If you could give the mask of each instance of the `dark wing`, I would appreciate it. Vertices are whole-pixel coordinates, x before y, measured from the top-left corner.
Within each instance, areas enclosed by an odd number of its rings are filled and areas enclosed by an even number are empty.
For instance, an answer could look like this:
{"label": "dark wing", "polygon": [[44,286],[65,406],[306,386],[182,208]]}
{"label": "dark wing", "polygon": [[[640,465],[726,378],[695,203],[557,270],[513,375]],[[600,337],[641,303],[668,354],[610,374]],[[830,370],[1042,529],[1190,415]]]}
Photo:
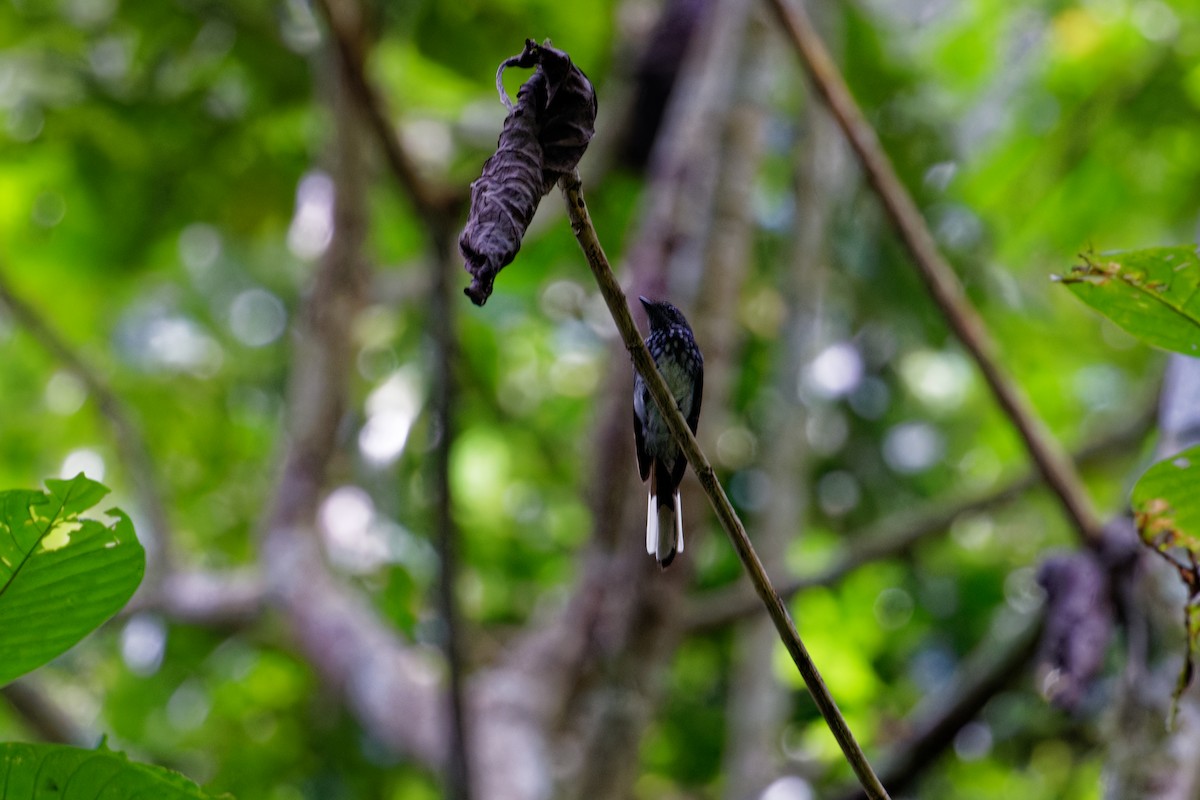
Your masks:
{"label": "dark wing", "polygon": [[703,383],[704,375],[702,362],[699,362],[697,369],[692,406],[687,417],[687,422],[694,435],[697,429],[701,407],[703,392]]}
{"label": "dark wing", "polygon": [[651,464],[651,459],[645,448],[645,443],[641,419],[639,419],[635,408],[633,414],[633,425],[635,436],[635,443],[638,466],[641,478],[643,482],[647,480],[650,474]]}

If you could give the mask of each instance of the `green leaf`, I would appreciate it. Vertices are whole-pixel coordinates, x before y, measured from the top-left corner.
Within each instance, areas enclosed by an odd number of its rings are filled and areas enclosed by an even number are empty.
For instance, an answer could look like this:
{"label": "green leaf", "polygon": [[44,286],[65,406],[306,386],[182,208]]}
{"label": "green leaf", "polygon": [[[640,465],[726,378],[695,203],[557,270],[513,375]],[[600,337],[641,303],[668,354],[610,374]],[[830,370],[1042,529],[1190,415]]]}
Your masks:
{"label": "green leaf", "polygon": [[1131,499],[1140,534],[1147,545],[1164,554],[1178,557],[1190,555],[1200,560],[1200,490],[1200,446],[1196,446],[1156,463],[1147,470],[1134,486]]}
{"label": "green leaf", "polygon": [[193,782],[179,774],[163,768],[130,762],[124,754],[103,749],[89,750],[60,745],[0,744],[0,786],[4,800],[31,800],[45,798],[69,798],[73,800],[152,798],[156,800],[207,800],[214,796],[206,794]]}
{"label": "green leaf", "polygon": [[110,524],[79,516],[108,494],[108,489],[80,474],[71,480],[47,480],[48,492],[17,490],[0,492],[0,686],[62,654],[124,606],[141,582],[146,558],[128,517],[117,508],[107,512],[117,520]]}
{"label": "green leaf", "polygon": [[1060,279],[1078,297],[1133,335],[1156,347],[1195,356],[1200,355],[1200,259],[1194,246],[1181,246],[1109,253],[1098,257],[1084,256],[1083,262]]}
{"label": "green leaf", "polygon": [[1164,558],[1175,568],[1187,590],[1187,600],[1183,608],[1184,624],[1187,637],[1187,653],[1175,690],[1172,720],[1180,697],[1190,684],[1194,671],[1194,653],[1200,645],[1200,491],[1200,446],[1196,446],[1157,463],[1148,469],[1133,489],[1131,501],[1139,534],[1144,544]]}

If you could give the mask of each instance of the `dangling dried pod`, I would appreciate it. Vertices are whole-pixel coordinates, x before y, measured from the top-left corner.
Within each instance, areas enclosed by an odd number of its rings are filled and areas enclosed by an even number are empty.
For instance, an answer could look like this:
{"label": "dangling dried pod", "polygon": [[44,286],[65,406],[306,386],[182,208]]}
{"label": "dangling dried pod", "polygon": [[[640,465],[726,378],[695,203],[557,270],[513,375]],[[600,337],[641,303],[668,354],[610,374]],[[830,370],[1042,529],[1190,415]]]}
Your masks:
{"label": "dangling dried pod", "polygon": [[[476,305],[483,305],[491,293],[496,275],[515,258],[526,230],[542,197],[551,190],[560,178],[574,170],[593,134],[597,107],[593,86],[565,52],[527,39],[523,52],[502,62],[497,73],[497,87],[508,111],[495,153],[485,162],[481,176],[471,184],[471,211],[458,243],[472,282],[465,292]],[[511,103],[500,82],[505,68],[512,66],[536,69],[519,90],[516,104]]]}
{"label": "dangling dried pod", "polygon": [[1102,669],[1112,633],[1113,617],[1108,576],[1096,557],[1087,551],[1053,556],[1043,561],[1036,578],[1047,595],[1046,620],[1041,642],[1040,670],[1048,679],[1042,689],[1047,698],[1064,709],[1073,710],[1080,704],[1087,690]]}

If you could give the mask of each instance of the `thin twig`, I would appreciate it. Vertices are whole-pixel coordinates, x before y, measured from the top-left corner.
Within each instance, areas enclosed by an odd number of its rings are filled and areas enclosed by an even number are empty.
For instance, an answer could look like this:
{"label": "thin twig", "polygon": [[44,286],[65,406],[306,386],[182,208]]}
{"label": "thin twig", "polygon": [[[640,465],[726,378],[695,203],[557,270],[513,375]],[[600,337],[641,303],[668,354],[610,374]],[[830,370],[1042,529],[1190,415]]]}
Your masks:
{"label": "thin twig", "polygon": [[146,522],[139,528],[139,535],[146,545],[151,564],[147,573],[152,583],[162,579],[170,567],[169,521],[161,489],[148,446],[140,430],[127,413],[123,403],[100,376],[31,305],[15,294],[5,275],[0,270],[0,300],[14,318],[35,340],[81,382],[96,402],[98,409],[111,428],[116,449],[131,478],[131,488]]}
{"label": "thin twig", "polygon": [[[1040,473],[1031,470],[991,490],[953,501],[942,500],[914,511],[903,511],[887,517],[851,538],[852,543],[825,568],[812,574],[780,580],[777,586],[780,596],[786,600],[809,589],[833,586],[858,569],[872,563],[896,557],[910,550],[926,538],[946,531],[956,518],[964,514],[982,511],[1007,503],[1042,484]],[[761,612],[761,604],[739,584],[727,589],[716,589],[695,598],[689,611],[687,625],[692,632],[712,630]],[[1125,453],[1143,439],[1153,423],[1153,408],[1148,408],[1126,425],[1079,449],[1073,456],[1074,463],[1081,466],[1113,454]]]}
{"label": "thin twig", "polygon": [[44,742],[87,747],[95,746],[95,737],[83,729],[56,703],[48,693],[28,676],[0,688],[0,695]]}
{"label": "thin twig", "polygon": [[444,626],[442,646],[447,662],[450,712],[449,753],[445,771],[446,795],[451,800],[468,800],[472,797],[470,772],[472,763],[469,747],[461,625],[456,594],[459,532],[453,518],[450,461],[455,432],[455,411],[458,389],[454,374],[458,348],[454,320],[455,293],[451,290],[449,276],[454,263],[452,240],[446,225],[431,229],[430,269],[433,275],[430,307],[434,345],[433,388],[432,395],[434,438],[432,452],[435,540],[440,563],[438,599]]}
{"label": "thin twig", "polygon": [[997,401],[1019,433],[1033,461],[1061,503],[1080,539],[1090,547],[1099,547],[1102,528],[1085,487],[1056,439],[1051,435],[1022,389],[1011,379],[999,362],[997,347],[976,309],[971,305],[956,274],[940,252],[933,237],[918,208],[900,180],[872,128],[853,99],[839,71],[804,11],[792,0],[768,0],[780,18],[816,90],[843,131],[911,257],[930,294],[957,338],[975,361]]}
{"label": "thin twig", "polygon": [[701,450],[647,349],[629,312],[628,305],[600,244],[586,207],[577,171],[561,181],[572,227],[637,371],[643,376],[656,403],[710,501],[758,593],[822,715],[867,794],[871,798],[888,798],[888,794],[876,776],[807,651],[783,602],[774,590],[741,522],[729,501],[711,465]]}
{"label": "thin twig", "polygon": [[331,4],[335,0],[317,0],[316,4],[329,29],[345,80],[381,149],[389,168],[410,199],[418,215],[423,221],[436,227],[444,218],[456,216],[465,199],[461,193],[430,184],[422,178],[417,167],[402,146],[395,129],[389,121],[382,98],[365,73],[363,53]]}

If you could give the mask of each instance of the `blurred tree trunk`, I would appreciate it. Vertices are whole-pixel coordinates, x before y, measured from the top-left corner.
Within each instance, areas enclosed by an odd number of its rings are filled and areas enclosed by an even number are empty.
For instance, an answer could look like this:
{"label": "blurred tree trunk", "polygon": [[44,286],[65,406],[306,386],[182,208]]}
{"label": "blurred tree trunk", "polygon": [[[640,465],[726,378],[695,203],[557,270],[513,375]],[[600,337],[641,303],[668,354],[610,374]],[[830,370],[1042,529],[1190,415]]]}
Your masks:
{"label": "blurred tree trunk", "polygon": [[[756,521],[756,546],[765,564],[776,574],[782,574],[786,550],[803,526],[808,469],[807,446],[804,437],[806,411],[796,392],[803,367],[826,341],[821,322],[831,215],[846,181],[847,152],[835,125],[821,106],[809,105],[797,155],[795,209],[792,226],[791,257],[781,266],[783,273],[779,278],[783,303],[790,313],[784,321],[774,382],[777,401],[772,407],[771,418],[757,421],[762,449],[760,458],[769,489],[767,505]],[[724,765],[726,800],[744,800],[757,797],[781,773],[780,740],[789,709],[788,691],[776,678],[773,659],[766,658],[777,646],[777,633],[768,617],[758,614],[737,626],[734,637]]]}
{"label": "blurred tree trunk", "polygon": [[[794,238],[796,252],[804,251],[805,264],[793,270],[785,266],[781,281],[790,313],[781,336],[789,343],[780,347],[775,382],[779,400],[766,411],[773,419],[759,419],[756,432],[762,445],[761,462],[769,486],[766,510],[757,517],[755,545],[764,564],[777,576],[787,547],[801,525],[803,506],[802,494],[784,488],[804,472],[803,415],[795,403],[795,377],[812,343],[806,323],[811,321],[811,304],[794,305],[790,302],[799,293],[791,290],[799,283],[815,282],[824,230],[798,226]],[[778,635],[769,617],[759,614],[737,626],[734,632],[733,657],[726,711],[726,743],[723,760],[724,796],[729,800],[757,797],[779,771],[779,732],[788,711],[788,695],[775,677],[773,654]],[[778,53],[763,21],[757,14],[749,30],[747,56],[753,62],[746,71],[747,89],[762,101],[765,65],[778,62]],[[813,151],[805,150],[798,172],[807,172],[812,163]],[[797,186],[797,208],[808,204],[807,187]],[[747,206],[752,206],[751,183],[740,200]],[[771,429],[782,435],[762,436]],[[803,293],[814,302],[817,293]],[[806,183],[807,175],[798,177],[798,183]]]}

